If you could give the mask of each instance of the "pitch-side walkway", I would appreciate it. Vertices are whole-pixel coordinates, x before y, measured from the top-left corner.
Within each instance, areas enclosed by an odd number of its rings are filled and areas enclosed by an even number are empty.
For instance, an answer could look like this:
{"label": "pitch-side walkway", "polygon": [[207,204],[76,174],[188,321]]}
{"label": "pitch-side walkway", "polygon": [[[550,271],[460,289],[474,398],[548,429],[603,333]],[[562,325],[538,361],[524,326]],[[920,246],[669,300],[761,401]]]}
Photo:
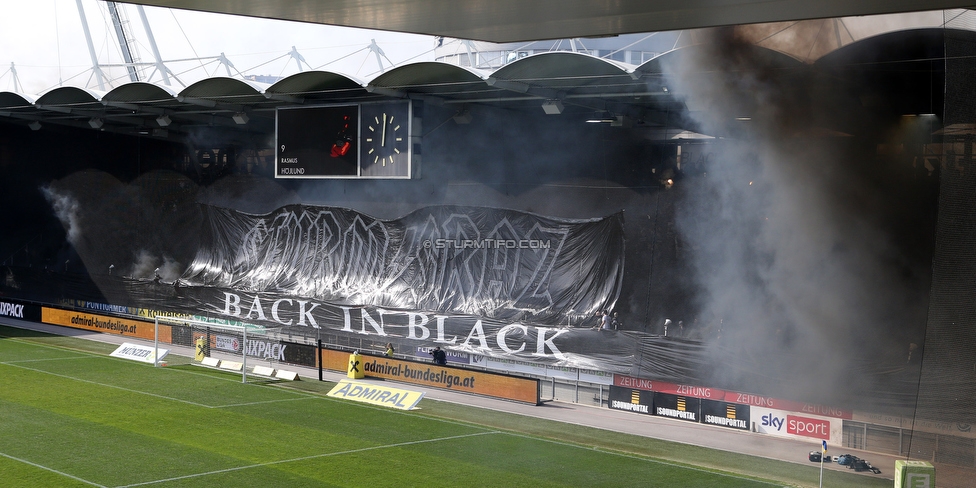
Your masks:
{"label": "pitch-side walkway", "polygon": [[[409,384],[397,383],[401,388],[425,392],[425,398],[485,408],[498,411],[546,419],[711,448],[808,465],[816,465],[807,459],[808,452],[820,449],[819,441],[801,442],[752,432],[727,429],[682,421],[591,406],[555,401],[536,406]],[[0,318],[0,324],[109,343],[144,342],[133,338],[5,318]],[[936,463],[937,488],[969,488],[976,485],[976,470]],[[896,456],[843,448],[839,446],[827,446],[831,455],[850,453],[867,460],[883,471],[879,476],[868,472],[860,473],[865,476],[893,479]],[[318,380],[318,369],[296,366],[282,368],[297,372],[302,379]],[[345,378],[344,374],[325,371],[322,378],[328,381],[336,381]],[[179,347],[170,347],[177,354],[192,355],[191,347],[182,352]],[[833,463],[826,463],[823,469],[848,470]]]}

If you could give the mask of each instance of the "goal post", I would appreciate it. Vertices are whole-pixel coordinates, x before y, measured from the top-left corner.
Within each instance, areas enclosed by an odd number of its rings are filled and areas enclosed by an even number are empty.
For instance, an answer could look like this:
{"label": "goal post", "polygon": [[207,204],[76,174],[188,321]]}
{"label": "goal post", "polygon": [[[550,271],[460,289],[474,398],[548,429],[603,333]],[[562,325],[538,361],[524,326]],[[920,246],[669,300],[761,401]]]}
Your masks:
{"label": "goal post", "polygon": [[[154,348],[158,358],[160,348],[165,348],[170,345],[174,348],[181,348],[184,354],[177,356],[190,359],[186,363],[204,365],[235,372],[240,370],[242,382],[246,383],[248,375],[248,352],[255,338],[267,336],[267,332],[263,327],[254,325],[217,323],[200,320],[161,316],[155,316],[154,321]],[[166,364],[156,359],[154,365],[158,367]]]}

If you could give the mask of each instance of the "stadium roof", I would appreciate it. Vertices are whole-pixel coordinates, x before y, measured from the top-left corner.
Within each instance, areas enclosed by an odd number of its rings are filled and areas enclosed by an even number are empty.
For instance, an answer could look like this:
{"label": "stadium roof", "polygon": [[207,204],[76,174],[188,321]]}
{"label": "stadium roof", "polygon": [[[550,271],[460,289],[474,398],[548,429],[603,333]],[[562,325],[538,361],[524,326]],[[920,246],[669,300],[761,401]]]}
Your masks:
{"label": "stadium roof", "polygon": [[[58,87],[41,94],[0,93],[0,118],[39,129],[49,124],[63,125],[135,135],[181,140],[203,129],[216,138],[231,144],[250,144],[274,132],[275,109],[288,107],[356,103],[408,98],[454,109],[460,115],[472,104],[484,104],[507,109],[543,112],[543,104],[565,116],[591,117],[596,114],[646,121],[654,125],[688,130],[677,117],[686,108],[679,94],[668,90],[664,79],[662,60],[679,57],[697,44],[695,30],[687,35],[674,32],[674,48],[640,65],[630,65],[582,53],[565,51],[545,52],[513,60],[493,71],[468,68],[441,62],[419,62],[396,67],[367,82],[336,72],[320,71],[302,72],[283,78],[270,85],[236,78],[216,77],[199,81],[178,91],[159,83],[132,82],[104,92],[72,87]],[[885,16],[884,21],[854,18],[737,26],[738,37],[748,39],[761,54],[780,67],[801,66],[840,48],[894,31],[903,32],[944,26],[942,12],[928,12],[924,15]],[[309,21],[320,18],[316,15],[299,16],[297,7],[305,1],[278,2],[168,1],[142,3],[227,12],[255,14]],[[310,11],[330,12],[343,6],[351,9],[352,1],[306,4]],[[903,9],[919,7],[922,2],[882,2],[889,10],[893,4]],[[622,2],[629,6],[621,15],[637,15],[638,5],[661,2]],[[582,13],[581,2],[572,2],[566,10]],[[426,9],[426,3],[407,1],[401,5]],[[925,2],[925,8],[959,2]],[[877,2],[848,2],[866,9]],[[495,22],[509,22],[501,13],[495,13]],[[973,11],[964,11],[966,19],[974,17]],[[780,6],[791,2],[773,1],[771,5]],[[390,23],[373,27],[393,29]],[[748,4],[742,0],[733,0],[732,4]],[[439,33],[431,27],[424,32]],[[828,7],[838,2],[823,2]]]}
{"label": "stadium roof", "polygon": [[498,42],[609,36],[627,33],[663,31],[721,26],[958,8],[973,6],[973,0],[822,0],[816,1],[792,0],[626,0],[620,1],[600,0],[465,0],[460,2],[451,0],[333,0],[326,2],[315,0],[135,0],[128,2],[149,5],[277,19]]}
{"label": "stadium roof", "polygon": [[239,138],[246,138],[248,133],[273,133],[276,108],[288,107],[371,102],[393,99],[413,98],[440,106],[453,105],[460,111],[470,103],[488,103],[514,109],[537,110],[542,113],[542,103],[548,100],[559,100],[567,114],[582,114],[610,110],[622,115],[639,116],[644,110],[661,110],[678,103],[662,89],[658,63],[650,62],[641,67],[628,66],[581,53],[554,52],[538,54],[517,60],[490,74],[439,62],[414,63],[393,69],[367,83],[339,73],[316,71],[295,74],[270,85],[235,78],[217,77],[202,80],[176,92],[169,87],[143,82],[127,83],[107,92],[73,87],[57,87],[35,97],[11,92],[0,92],[0,115],[27,123],[35,121],[147,136],[176,137],[194,127],[205,126],[237,132]]}

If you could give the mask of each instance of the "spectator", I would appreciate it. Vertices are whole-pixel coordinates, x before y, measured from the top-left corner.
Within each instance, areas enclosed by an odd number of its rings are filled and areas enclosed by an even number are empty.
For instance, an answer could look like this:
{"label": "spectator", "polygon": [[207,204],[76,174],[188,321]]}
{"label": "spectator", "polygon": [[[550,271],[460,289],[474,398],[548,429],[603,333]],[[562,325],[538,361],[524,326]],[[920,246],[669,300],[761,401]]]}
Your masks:
{"label": "spectator", "polygon": [[437,345],[430,353],[432,355],[434,364],[442,365],[446,365],[446,353]]}
{"label": "spectator", "polygon": [[666,338],[668,334],[668,329],[672,322],[670,319],[666,318],[664,322],[664,332],[663,334]]}
{"label": "spectator", "polygon": [[612,328],[615,330],[619,330],[623,325],[622,321],[619,317],[618,313],[614,312],[612,315],[612,321],[611,319]]}
{"label": "spectator", "polygon": [[601,319],[601,330],[611,330],[611,319],[608,311],[604,309]]}
{"label": "spectator", "polygon": [[390,358],[394,358],[394,353],[395,351],[393,346],[392,343],[387,343],[386,347],[385,356]]}

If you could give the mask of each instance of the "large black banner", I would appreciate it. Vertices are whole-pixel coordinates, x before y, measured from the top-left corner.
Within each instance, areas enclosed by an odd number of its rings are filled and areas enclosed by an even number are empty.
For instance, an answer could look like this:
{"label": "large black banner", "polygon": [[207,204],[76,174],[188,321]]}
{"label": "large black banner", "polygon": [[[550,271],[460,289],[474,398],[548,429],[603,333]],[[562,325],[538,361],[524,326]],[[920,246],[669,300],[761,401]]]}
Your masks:
{"label": "large black banner", "polygon": [[[439,345],[447,350],[561,366],[632,374],[637,364],[638,339],[628,332],[594,330],[597,310],[613,309],[620,294],[624,265],[623,213],[595,219],[558,219],[505,209],[451,206],[424,207],[397,219],[381,220],[349,209],[291,204],[260,215],[209,205],[198,205],[199,219],[184,220],[185,231],[169,225],[150,243],[137,232],[125,239],[98,240],[98,235],[114,235],[126,228],[111,219],[74,219],[67,213],[63,221],[88,268],[106,270],[88,274],[104,298],[90,296],[86,286],[68,281],[65,274],[21,269],[9,271],[25,296],[44,295],[56,290],[60,301],[102,304],[113,313],[146,317],[164,315],[288,329],[287,334],[308,339],[331,337],[357,338],[384,343],[391,340],[412,348]],[[185,267],[179,259],[153,260],[150,255],[169,252],[193,257]]]}
{"label": "large black banner", "polygon": [[554,219],[516,211],[478,207],[439,206],[423,208],[396,220],[380,220],[349,209],[292,204],[265,215],[249,215],[234,210],[205,206],[202,245],[182,278],[187,284],[219,287],[247,292],[273,292],[345,305],[387,307],[409,310],[473,315],[507,321],[516,320],[556,326],[578,321],[602,309],[612,309],[619,295],[624,265],[623,213],[600,219],[582,220]]}
{"label": "large black banner", "polygon": [[516,359],[568,367],[630,373],[635,363],[638,340],[629,332],[594,330],[588,327],[556,327],[524,321],[507,321],[473,315],[431,312],[385,307],[338,304],[317,299],[272,292],[255,293],[208,286],[190,286],[151,280],[111,279],[103,277],[101,284],[114,296],[126,296],[126,302],[149,309],[150,316],[158,311],[170,316],[237,324],[247,324],[277,328],[290,335],[309,338],[331,335],[362,338],[380,342],[390,341],[427,346],[439,345],[449,350],[502,358]]}

